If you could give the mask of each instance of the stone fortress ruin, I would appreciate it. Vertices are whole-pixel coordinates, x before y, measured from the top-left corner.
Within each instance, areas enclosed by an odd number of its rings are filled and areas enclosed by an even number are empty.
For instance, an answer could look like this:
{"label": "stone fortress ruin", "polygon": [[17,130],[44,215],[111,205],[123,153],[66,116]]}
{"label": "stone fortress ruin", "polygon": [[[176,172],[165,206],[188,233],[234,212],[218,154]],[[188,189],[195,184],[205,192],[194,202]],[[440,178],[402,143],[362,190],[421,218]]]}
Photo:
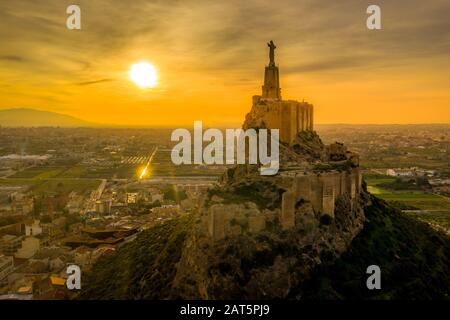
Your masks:
{"label": "stone fortress ruin", "polygon": [[[304,202],[309,203],[312,210],[321,217],[326,215],[333,219],[335,218],[335,208],[337,199],[342,196],[348,197],[350,210],[356,209],[362,187],[362,175],[357,167],[350,172],[334,172],[319,174],[310,174],[308,175],[300,174],[293,176],[283,177],[280,183],[288,189],[282,194],[281,203],[281,209],[275,209],[274,213],[278,216],[278,220],[284,230],[296,228],[296,213],[299,203]],[[208,220],[208,231],[211,238],[215,240],[221,240],[229,236],[236,236],[242,234],[243,230],[242,225],[246,225],[247,231],[255,233],[265,229],[267,220],[273,220],[273,213],[266,209],[260,210],[257,206],[250,203],[242,204],[222,204],[220,199],[217,204],[213,204],[209,209]]]}
{"label": "stone fortress ruin", "polygon": [[266,67],[262,95],[253,97],[253,105],[244,122],[243,129],[280,129],[279,156],[279,170],[276,175],[268,176],[260,175],[258,164],[241,164],[228,169],[221,178],[218,184],[208,190],[200,204],[196,224],[183,249],[173,285],[184,299],[206,299],[244,297],[251,299],[286,298],[290,290],[309,277],[313,269],[322,262],[323,257],[336,257],[347,250],[355,236],[362,230],[365,218],[364,207],[369,201],[363,188],[358,155],[348,151],[342,143],[336,143],[326,146],[314,130],[313,123],[313,105],[303,102],[282,100],[278,68],[275,64],[275,44],[271,41],[269,45],[269,63]]}
{"label": "stone fortress ruin", "polygon": [[320,174],[302,175],[301,174],[288,178],[291,188],[282,195],[282,206],[280,220],[281,225],[285,228],[290,228],[295,226],[295,206],[300,201],[307,201],[311,203],[313,210],[321,215],[327,215],[334,218],[335,207],[335,203],[339,196],[349,195],[351,209],[357,201],[361,191],[362,177],[358,168],[354,168],[351,172],[333,172]]}
{"label": "stone fortress ruin", "polygon": [[[261,95],[254,96],[252,108],[246,117],[243,129],[255,128],[280,129],[280,143],[285,146],[284,155],[282,150],[281,163],[282,169],[275,179],[284,191],[282,195],[278,220],[283,229],[295,228],[295,214],[298,203],[302,201],[310,203],[313,211],[320,216],[327,215],[334,219],[335,203],[340,196],[349,196],[351,209],[357,203],[362,183],[362,178],[359,168],[359,160],[358,155],[348,151],[344,145],[336,142],[325,147],[313,130],[313,105],[306,102],[300,102],[293,100],[282,100],[278,67],[275,63],[275,44],[271,40],[268,44],[270,49],[269,54],[269,64],[265,67],[264,82]],[[208,226],[208,230],[211,237],[216,240],[222,239],[229,235],[236,235],[240,233],[239,228],[229,225],[234,218],[243,214],[248,217],[249,230],[255,232],[265,229],[264,215],[260,214],[257,207],[245,208],[236,204],[231,210],[229,206],[216,204],[211,207]],[[302,153],[304,147],[303,142],[298,140],[301,135],[311,135],[317,137],[318,141],[313,141],[313,147],[317,149],[313,157],[305,160]],[[290,159],[286,155],[291,149],[300,150],[300,155]],[[325,169],[316,169],[321,167]]]}

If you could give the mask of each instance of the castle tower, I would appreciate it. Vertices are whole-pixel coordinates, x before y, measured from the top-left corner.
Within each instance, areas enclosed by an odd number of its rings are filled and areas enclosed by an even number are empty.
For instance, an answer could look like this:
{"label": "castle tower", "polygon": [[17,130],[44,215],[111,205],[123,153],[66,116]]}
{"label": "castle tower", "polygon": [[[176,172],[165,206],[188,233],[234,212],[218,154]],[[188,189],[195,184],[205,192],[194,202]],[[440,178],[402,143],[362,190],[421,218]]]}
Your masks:
{"label": "castle tower", "polygon": [[275,46],[272,40],[267,44],[270,48],[269,53],[269,65],[265,67],[264,84],[262,87],[262,99],[274,99],[281,100],[281,91],[279,83],[279,72],[278,68],[275,64],[274,54]]}
{"label": "castle tower", "polygon": [[279,129],[280,141],[287,144],[294,144],[297,140],[298,133],[304,131],[313,131],[313,105],[304,101],[288,100],[282,100],[279,82],[279,70],[275,63],[274,52],[276,47],[272,40],[267,44],[270,48],[269,55],[269,63],[265,68],[264,84],[262,87],[262,95],[257,95],[253,96],[253,104],[250,112],[246,117],[243,129],[255,128]]}

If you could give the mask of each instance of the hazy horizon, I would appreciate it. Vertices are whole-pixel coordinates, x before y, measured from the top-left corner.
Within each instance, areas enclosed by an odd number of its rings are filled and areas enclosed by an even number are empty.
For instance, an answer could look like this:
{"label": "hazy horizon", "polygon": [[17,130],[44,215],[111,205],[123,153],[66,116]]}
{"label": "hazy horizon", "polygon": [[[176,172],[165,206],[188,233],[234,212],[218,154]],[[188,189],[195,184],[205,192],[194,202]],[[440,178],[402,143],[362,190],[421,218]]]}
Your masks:
{"label": "hazy horizon", "polygon": [[[86,123],[86,125],[74,126],[67,126],[70,127],[103,128],[154,128],[169,129],[179,127],[174,124],[158,125],[146,124],[139,125],[125,124],[105,123],[101,123],[93,122],[67,114],[61,113],[56,113],[44,110],[41,110],[33,108],[25,108],[19,107],[17,108],[0,109],[0,114],[2,111],[19,110],[29,111],[48,112],[73,118],[74,120],[78,120]],[[333,123],[315,123],[316,126],[414,126],[439,125],[450,126],[450,123],[439,122],[433,123]],[[29,126],[18,126],[14,125],[10,126],[6,124],[1,124],[0,122],[0,126],[7,127],[15,128],[20,127],[52,127],[52,126],[43,125]],[[223,129],[230,128],[232,126],[218,126],[219,129]],[[240,128],[241,124],[237,123],[231,128]],[[187,128],[193,127],[193,123],[187,124]],[[204,128],[209,126],[204,124]],[[55,125],[55,127],[60,125]]]}

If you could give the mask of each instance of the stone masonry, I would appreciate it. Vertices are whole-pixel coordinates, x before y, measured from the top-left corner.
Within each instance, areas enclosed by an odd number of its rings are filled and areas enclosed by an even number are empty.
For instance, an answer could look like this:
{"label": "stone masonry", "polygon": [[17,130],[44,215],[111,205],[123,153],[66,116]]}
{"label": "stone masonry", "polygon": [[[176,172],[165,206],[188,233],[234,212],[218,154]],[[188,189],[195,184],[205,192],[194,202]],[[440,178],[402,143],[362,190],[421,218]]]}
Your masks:
{"label": "stone masonry", "polygon": [[355,168],[348,172],[333,172],[321,174],[313,174],[307,175],[299,174],[293,177],[290,176],[285,178],[291,180],[291,189],[283,194],[282,201],[282,208],[280,216],[280,222],[284,229],[289,229],[295,225],[295,207],[298,201],[302,200],[311,202],[314,211],[322,215],[326,214],[334,218],[335,201],[338,197],[346,193],[350,196],[352,206],[355,204],[361,191],[362,177],[359,168]]}
{"label": "stone masonry", "polygon": [[275,64],[273,51],[275,47],[272,42],[270,60],[269,65],[265,67],[264,84],[262,87],[262,95],[257,95],[253,96],[253,103],[251,112],[247,116],[247,120],[254,119],[258,122],[250,121],[244,125],[244,129],[251,127],[255,128],[262,127],[280,130],[280,141],[289,144],[293,143],[298,132],[305,131],[313,131],[313,105],[306,102],[301,102],[293,100],[282,100],[279,78],[279,69]]}

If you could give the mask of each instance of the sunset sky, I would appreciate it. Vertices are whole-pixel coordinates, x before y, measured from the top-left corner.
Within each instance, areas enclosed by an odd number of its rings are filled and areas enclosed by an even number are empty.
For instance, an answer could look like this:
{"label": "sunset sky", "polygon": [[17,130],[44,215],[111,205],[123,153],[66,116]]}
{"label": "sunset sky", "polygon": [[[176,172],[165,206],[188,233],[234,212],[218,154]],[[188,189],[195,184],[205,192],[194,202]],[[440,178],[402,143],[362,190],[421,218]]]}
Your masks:
{"label": "sunset sky", "polygon": [[[297,0],[262,1],[162,0],[158,1],[80,0],[76,2],[62,0],[42,1],[21,0],[15,1],[0,0],[0,109],[22,107],[59,112],[97,123],[128,125],[191,126],[195,119],[213,126],[239,126],[250,109],[252,95],[260,94],[265,66],[268,62],[267,42],[272,39],[277,46],[275,59],[280,69],[282,96],[286,99],[305,100],[315,105],[315,123],[450,123],[450,0],[341,1]],[[159,78],[156,88],[143,89],[129,80],[128,72],[133,63],[147,61],[156,67]],[[382,30],[372,31],[366,28],[366,9],[369,4],[379,4],[382,14]],[[80,5],[82,30],[66,29],[66,7],[73,3]]]}

